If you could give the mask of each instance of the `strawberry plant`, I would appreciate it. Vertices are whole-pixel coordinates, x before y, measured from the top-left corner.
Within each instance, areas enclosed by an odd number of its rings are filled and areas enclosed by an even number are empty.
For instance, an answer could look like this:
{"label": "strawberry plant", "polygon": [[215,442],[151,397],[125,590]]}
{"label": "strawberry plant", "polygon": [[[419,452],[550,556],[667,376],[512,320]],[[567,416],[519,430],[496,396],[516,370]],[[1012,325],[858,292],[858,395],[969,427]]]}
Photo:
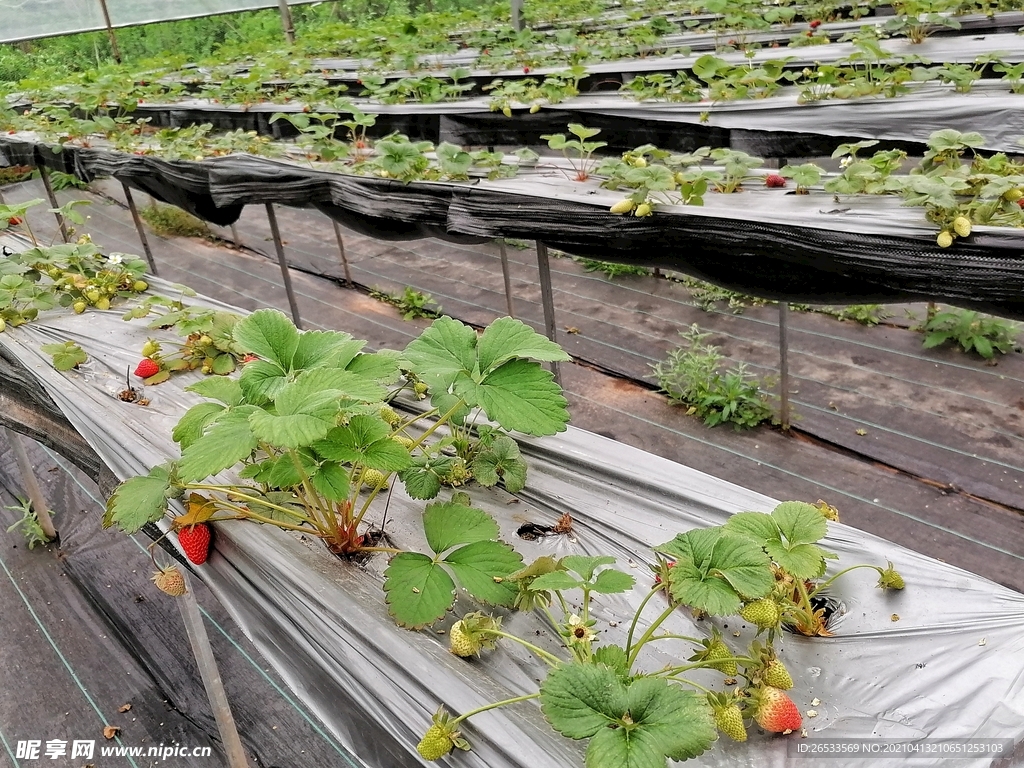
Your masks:
{"label": "strawberry plant", "polygon": [[815,186],[820,183],[823,171],[821,167],[813,163],[806,163],[796,166],[787,165],[782,168],[779,173],[782,177],[792,179],[796,185],[796,194],[808,194],[810,187]]}
{"label": "strawberry plant", "polygon": [[568,125],[569,132],[577,138],[568,139],[565,134],[542,135],[541,138],[547,141],[550,148],[561,151],[570,164],[576,175],[568,177],[576,181],[586,181],[590,176],[595,164],[592,156],[595,151],[607,145],[607,142],[590,142],[586,140],[600,133],[600,129],[587,128],[579,124],[573,123]]}
{"label": "strawberry plant", "polygon": [[400,295],[392,295],[380,290],[371,290],[370,296],[380,301],[390,304],[398,309],[402,314],[404,320],[409,320],[421,318],[435,318],[439,316],[441,308],[430,295],[416,290],[410,286],[406,286]]}
{"label": "strawberry plant", "polygon": [[[469,430],[475,410],[502,428],[541,436],[565,429],[568,416],[560,390],[540,362],[569,359],[556,345],[513,318],[498,319],[481,334],[447,317],[438,319],[400,354],[391,352],[363,353],[364,343],[339,332],[300,332],[278,311],[260,310],[234,324],[230,331],[235,346],[253,356],[237,379],[217,377],[196,382],[187,389],[209,399],[186,411],[172,433],[181,448],[181,458],[121,484],[108,502],[104,523],[131,532],[168,514],[168,499],[186,499],[187,512],[172,519],[174,528],[224,520],[250,520],[320,537],[331,551],[342,555],[375,548],[362,525],[374,498],[396,472],[413,498],[430,499],[439,493],[446,456],[425,447],[427,439],[445,425]],[[525,478],[522,460],[492,432],[473,465],[479,482],[517,484]],[[424,414],[404,419],[383,404],[412,383],[432,393],[432,408]],[[238,480],[227,483],[208,479],[228,469],[236,471]],[[413,425],[433,421],[417,435]]]}
{"label": "strawberry plant", "polygon": [[84,350],[76,343],[68,341],[42,345],[40,350],[52,356],[55,369],[59,371],[68,371],[79,367],[79,365],[87,361],[88,357]]}

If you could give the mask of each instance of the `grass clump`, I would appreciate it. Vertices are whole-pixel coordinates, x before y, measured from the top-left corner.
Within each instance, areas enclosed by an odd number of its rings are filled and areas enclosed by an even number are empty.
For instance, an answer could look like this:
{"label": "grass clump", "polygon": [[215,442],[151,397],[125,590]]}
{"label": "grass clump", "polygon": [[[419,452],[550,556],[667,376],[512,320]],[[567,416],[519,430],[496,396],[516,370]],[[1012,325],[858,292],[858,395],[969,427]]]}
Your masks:
{"label": "grass clump", "polygon": [[202,237],[210,237],[211,233],[207,225],[200,219],[174,206],[168,205],[155,205],[141,208],[139,212],[144,221],[152,228],[155,233],[161,236]]}

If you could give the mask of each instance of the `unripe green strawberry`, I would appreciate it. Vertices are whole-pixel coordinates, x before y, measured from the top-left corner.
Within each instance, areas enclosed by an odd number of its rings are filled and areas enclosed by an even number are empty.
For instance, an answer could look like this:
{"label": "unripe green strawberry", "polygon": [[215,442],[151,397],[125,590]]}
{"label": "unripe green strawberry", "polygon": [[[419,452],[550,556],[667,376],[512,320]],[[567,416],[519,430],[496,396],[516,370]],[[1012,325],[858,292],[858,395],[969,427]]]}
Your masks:
{"label": "unripe green strawberry", "polygon": [[512,115],[512,111],[510,107],[506,106],[502,108],[502,112],[505,116],[510,118]]}
{"label": "unripe green strawberry", "polygon": [[1024,191],[1018,188],[1013,188],[1002,194],[1003,198],[1009,202],[1017,202],[1023,198],[1024,198]]}
{"label": "unripe green strawberry", "polygon": [[784,664],[776,658],[772,658],[768,663],[761,676],[763,682],[772,687],[782,690],[790,690],[793,686],[793,681],[791,676]]}
{"label": "unripe green strawberry", "polygon": [[943,248],[947,248],[951,246],[953,242],[953,237],[951,233],[947,231],[941,231],[936,239],[938,245]]}
{"label": "unripe green strawberry", "polygon": [[541,105],[539,104],[534,104],[530,106],[529,112],[532,114],[538,113],[541,108]]}
{"label": "unripe green strawberry", "polygon": [[730,704],[729,706],[714,710],[713,714],[715,723],[718,729],[723,733],[735,741],[739,742],[743,742],[747,740],[747,732],[743,722],[743,715],[737,704]]}
{"label": "unripe green strawberry", "polygon": [[425,397],[428,390],[428,386],[423,382],[416,382],[413,387],[413,391],[419,399],[423,399]]}
{"label": "unripe green strawberry", "polygon": [[401,423],[402,419],[389,405],[383,405],[380,410],[380,416],[390,427],[395,427]]}
{"label": "unripe green strawberry", "polygon": [[95,303],[95,307],[100,310],[106,310],[110,308],[110,300],[105,296],[101,296]]}
{"label": "unripe green strawberry", "polygon": [[440,481],[444,484],[454,487],[460,486],[464,484],[472,478],[472,474],[465,461],[460,458],[456,458],[452,463],[450,468],[444,475],[440,476]]}
{"label": "unripe green strawberry", "polygon": [[86,302],[82,301],[78,301],[73,303],[72,307],[74,312],[77,314],[81,314],[85,312],[87,306]]}
{"label": "unripe green strawberry", "polygon": [[408,450],[413,450],[415,446],[415,441],[411,438],[404,435],[395,435],[391,438],[402,445]]}
{"label": "unripe green strawberry", "polygon": [[99,290],[95,288],[88,288],[84,293],[85,298],[90,302],[94,304],[100,299],[101,295]]}
{"label": "unripe green strawberry", "polygon": [[364,488],[372,490],[379,487],[382,491],[387,489],[386,475],[378,470],[370,468],[363,468],[361,478]]}
{"label": "unripe green strawberry", "polygon": [[609,208],[610,212],[614,214],[622,214],[631,212],[636,206],[633,200],[629,198],[625,198]]}
{"label": "unripe green strawberry", "polygon": [[437,724],[430,726],[416,747],[417,751],[424,760],[431,761],[438,760],[452,751],[452,741],[444,727]]}
{"label": "unripe green strawberry", "polygon": [[6,322],[1,316],[0,318],[0,333],[4,332],[6,328]]}
{"label": "unripe green strawberry", "polygon": [[208,346],[213,344],[213,339],[208,335],[204,334],[198,339],[198,343],[202,346]]}
{"label": "unripe green strawberry", "polygon": [[768,629],[777,626],[782,618],[779,607],[772,599],[762,598],[746,604],[740,611],[741,617],[761,629]]}
{"label": "unripe green strawberry", "polygon": [[652,215],[652,208],[650,204],[645,202],[637,206],[636,210],[634,212],[634,217],[644,217]]}
{"label": "unripe green strawberry", "polygon": [[464,658],[479,654],[482,647],[480,640],[466,631],[464,622],[460,620],[451,627],[449,634],[449,649],[451,653]]}
{"label": "unripe green strawberry", "polygon": [[[736,675],[738,670],[737,663],[732,659],[735,655],[724,641],[720,632],[717,627],[713,629],[712,637],[702,641],[702,646],[688,661],[707,662],[709,667],[730,676]],[[728,661],[718,661],[722,659],[731,659]]]}
{"label": "unripe green strawberry", "polygon": [[894,568],[893,564],[887,561],[887,568],[881,571],[877,587],[884,589],[888,589],[901,590],[905,588],[905,582],[903,578]]}
{"label": "unripe green strawberry", "polygon": [[754,691],[751,697],[754,709],[754,719],[765,730],[776,733],[783,733],[797,730],[801,727],[802,719],[799,711],[794,703],[785,692],[770,686],[764,686]]}
{"label": "unripe green strawberry", "polygon": [[149,285],[146,281],[142,280],[135,280],[132,285],[132,289],[136,292],[143,292],[148,289]]}
{"label": "unripe green strawberry", "polygon": [[966,217],[961,215],[956,217],[953,223],[953,227],[957,235],[961,237],[968,237],[971,233],[971,221]]}
{"label": "unripe green strawberry", "polygon": [[141,353],[143,357],[151,357],[160,351],[160,345],[155,341],[150,339],[142,346]]}

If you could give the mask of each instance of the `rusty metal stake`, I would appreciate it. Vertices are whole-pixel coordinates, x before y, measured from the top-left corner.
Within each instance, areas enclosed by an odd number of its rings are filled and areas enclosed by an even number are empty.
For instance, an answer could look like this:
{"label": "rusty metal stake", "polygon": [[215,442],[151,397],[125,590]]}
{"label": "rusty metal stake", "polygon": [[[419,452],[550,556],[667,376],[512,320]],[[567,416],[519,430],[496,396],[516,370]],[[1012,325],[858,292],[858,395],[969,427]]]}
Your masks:
{"label": "rusty metal stake", "polygon": [[[540,241],[536,241],[540,284],[546,336],[552,341],[557,343],[556,335],[555,316],[548,250],[546,245]],[[557,362],[551,362],[550,367],[556,383],[561,386],[560,370]]]}
{"label": "rusty metal stake", "polygon": [[38,167],[43,185],[52,208],[56,219],[64,242],[68,243],[70,239],[64,219],[60,213],[56,211],[60,206],[53,189],[49,177],[49,171],[43,164]]}
{"label": "rusty metal stake", "polygon": [[508,259],[507,254],[507,247],[504,239],[499,239],[498,243],[505,291],[508,316],[515,318]]}
{"label": "rusty metal stake", "polygon": [[8,428],[2,428],[7,440],[11,447],[24,484],[25,490],[28,495],[32,510],[35,514],[41,529],[48,540],[54,540],[57,535],[43,494],[36,478],[21,435]]}
{"label": "rusty metal stake", "polygon": [[286,292],[294,323],[297,328],[302,329],[300,314],[293,288],[274,208],[272,203],[267,202],[265,206],[278,259]]}
{"label": "rusty metal stake", "polygon": [[130,189],[127,184],[122,182],[123,191],[139,237],[152,274],[156,277],[158,274],[154,257],[151,250],[145,230]]}
{"label": "rusty metal stake", "polygon": [[342,233],[339,224],[333,218],[331,220],[338,246],[340,256],[344,270],[346,282],[349,287],[353,287],[354,283],[350,273],[350,269],[344,246]]}

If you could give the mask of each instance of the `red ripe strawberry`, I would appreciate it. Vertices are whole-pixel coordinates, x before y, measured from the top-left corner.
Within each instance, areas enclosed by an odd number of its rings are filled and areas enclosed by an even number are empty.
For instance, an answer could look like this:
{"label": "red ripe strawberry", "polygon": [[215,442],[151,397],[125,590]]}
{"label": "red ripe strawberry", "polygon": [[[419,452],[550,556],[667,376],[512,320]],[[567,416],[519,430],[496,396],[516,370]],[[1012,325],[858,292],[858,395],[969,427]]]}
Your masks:
{"label": "red ripe strawberry", "polygon": [[209,552],[211,540],[211,530],[207,524],[202,523],[197,524],[183,528],[178,531],[178,541],[187,558],[196,565],[200,565],[206,562]]}
{"label": "red ripe strawberry", "polygon": [[523,70],[524,74],[528,74],[530,71],[530,67],[526,66],[527,67],[523,67]]}
{"label": "red ripe strawberry", "polygon": [[1017,201],[1018,206],[1024,209],[1024,198],[1022,198]]}
{"label": "red ripe strawberry", "polygon": [[134,374],[135,375],[141,378],[148,378],[156,374],[160,371],[159,365],[153,360],[149,358],[143,358],[136,367]]}
{"label": "red ripe strawberry", "polygon": [[12,216],[8,221],[10,225],[14,226],[18,226],[22,223],[22,219],[17,216]]}
{"label": "red ripe strawberry", "polygon": [[770,732],[781,733],[798,730],[801,726],[802,719],[799,711],[794,703],[785,692],[770,686],[764,686],[753,691],[752,698],[755,709],[754,719],[761,727]]}
{"label": "red ripe strawberry", "polygon": [[764,177],[765,186],[769,188],[782,188],[786,187],[787,182],[785,178],[778,174],[769,174]]}
{"label": "red ripe strawberry", "polygon": [[809,22],[809,25],[811,29],[815,29],[819,27],[822,23],[820,19],[816,19]]}

